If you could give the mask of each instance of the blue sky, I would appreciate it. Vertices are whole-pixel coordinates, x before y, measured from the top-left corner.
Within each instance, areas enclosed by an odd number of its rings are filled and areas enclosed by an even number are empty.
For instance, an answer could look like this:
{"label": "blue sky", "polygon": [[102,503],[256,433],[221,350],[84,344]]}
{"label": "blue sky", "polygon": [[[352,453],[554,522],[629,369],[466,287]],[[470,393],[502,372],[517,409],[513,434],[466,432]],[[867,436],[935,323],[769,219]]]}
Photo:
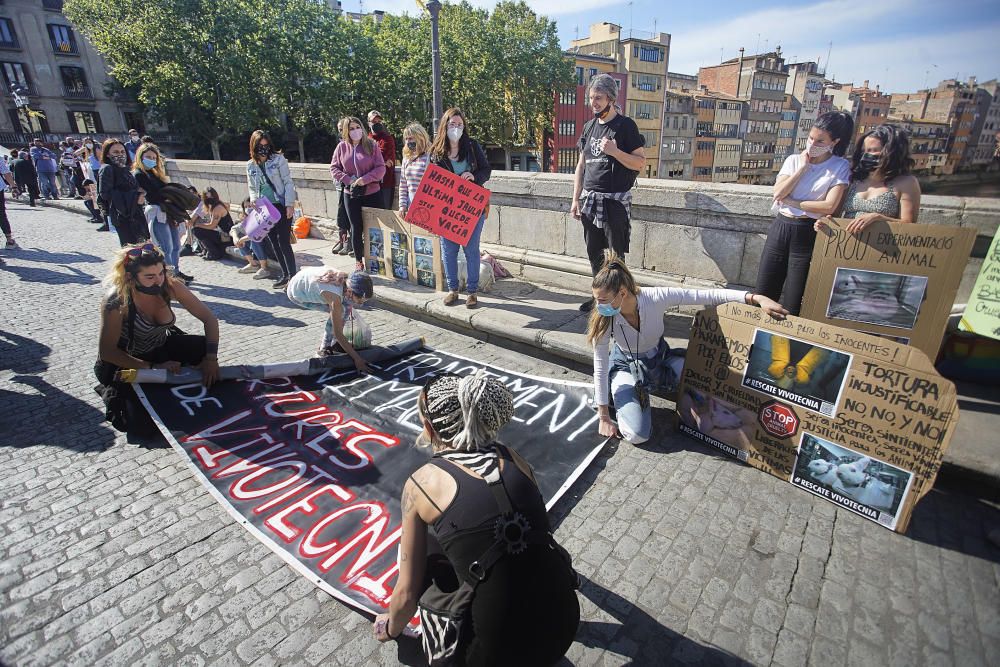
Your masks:
{"label": "blue sky", "polygon": [[[576,34],[586,35],[591,24],[608,21],[643,32],[662,31],[672,35],[669,70],[697,74],[697,68],[737,56],[741,45],[750,52],[780,45],[788,59],[826,61],[829,43],[833,42],[827,73],[839,81],[860,84],[866,79],[890,92],[910,92],[945,78],[977,76],[981,82],[1000,77],[1000,7],[998,0],[824,0],[815,3],[780,0],[691,2],[640,0],[629,2],[614,0],[527,0],[532,9],[557,21],[562,46],[567,47]],[[381,9],[393,13],[417,13],[416,0],[365,0],[365,10]],[[357,12],[360,0],[344,0],[344,9]],[[473,4],[492,8],[496,0],[472,0]]]}

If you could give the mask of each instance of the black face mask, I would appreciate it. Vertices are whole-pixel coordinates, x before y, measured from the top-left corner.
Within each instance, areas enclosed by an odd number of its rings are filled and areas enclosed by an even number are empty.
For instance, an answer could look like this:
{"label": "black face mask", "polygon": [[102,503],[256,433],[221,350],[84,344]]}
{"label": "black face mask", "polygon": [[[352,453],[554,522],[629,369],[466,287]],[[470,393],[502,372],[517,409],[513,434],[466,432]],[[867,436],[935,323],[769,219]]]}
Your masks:
{"label": "black face mask", "polygon": [[864,153],[860,159],[859,163],[861,168],[866,171],[871,171],[878,167],[881,160],[881,155],[872,154],[868,153]]}
{"label": "black face mask", "polygon": [[415,141],[409,141],[407,142],[406,143],[406,147],[411,151],[415,151],[417,145]]}
{"label": "black face mask", "polygon": [[160,295],[164,292],[164,288],[162,285],[146,286],[142,285],[136,280],[134,284],[135,289],[141,293],[149,295]]}
{"label": "black face mask", "polygon": [[255,153],[258,157],[267,158],[271,156],[273,152],[273,148],[269,145],[259,145],[256,149]]}
{"label": "black face mask", "polygon": [[604,119],[608,114],[612,108],[612,104],[609,102],[603,110],[594,113],[595,118],[599,119]]}
{"label": "black face mask", "polygon": [[119,167],[127,167],[127,156],[114,155],[109,157],[112,163]]}
{"label": "black face mask", "polygon": [[385,131],[385,126],[381,123],[376,123],[371,126],[374,133],[381,133]]}

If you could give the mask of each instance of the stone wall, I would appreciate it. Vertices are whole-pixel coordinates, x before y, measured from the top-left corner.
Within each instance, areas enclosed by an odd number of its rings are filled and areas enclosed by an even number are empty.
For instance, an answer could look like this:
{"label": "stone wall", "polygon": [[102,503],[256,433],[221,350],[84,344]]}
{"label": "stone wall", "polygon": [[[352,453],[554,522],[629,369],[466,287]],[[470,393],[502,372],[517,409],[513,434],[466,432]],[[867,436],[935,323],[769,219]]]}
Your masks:
{"label": "stone wall", "polygon": [[[771,187],[643,179],[639,179],[633,192],[632,235],[629,265],[638,268],[643,282],[656,282],[753,286],[765,233],[771,221]],[[579,276],[590,275],[579,222],[569,214],[572,175],[497,171],[487,185],[493,193],[490,213],[482,238],[487,247],[526,278],[558,284],[570,280],[579,286]],[[993,199],[929,196],[922,199],[920,218],[922,223],[972,227],[978,231],[977,242],[963,278],[957,301],[964,304],[1000,219],[1000,201]],[[224,200],[238,203],[247,196],[245,163],[183,160],[170,160],[169,171],[174,180],[201,188],[212,185]],[[335,227],[338,197],[326,165],[294,163],[290,166],[305,213],[321,219],[313,227],[316,234],[329,234]]]}

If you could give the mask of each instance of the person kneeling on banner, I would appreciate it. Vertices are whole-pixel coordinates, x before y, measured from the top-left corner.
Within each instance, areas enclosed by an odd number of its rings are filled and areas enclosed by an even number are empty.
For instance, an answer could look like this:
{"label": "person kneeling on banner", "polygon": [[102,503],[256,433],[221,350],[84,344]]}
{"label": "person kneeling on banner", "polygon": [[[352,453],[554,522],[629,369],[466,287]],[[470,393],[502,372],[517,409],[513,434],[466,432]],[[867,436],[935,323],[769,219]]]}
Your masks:
{"label": "person kneeling on banner", "polygon": [[358,371],[364,373],[368,372],[367,364],[355,351],[371,346],[371,331],[355,308],[362,305],[373,296],[373,284],[370,276],[362,270],[356,270],[348,275],[344,272],[324,267],[308,267],[299,271],[288,284],[287,291],[288,298],[297,305],[307,309],[328,312],[323,339],[317,353],[321,357],[341,352],[348,354],[353,360]]}
{"label": "person kneeling on banner", "polygon": [[[739,290],[722,289],[700,290],[669,287],[639,288],[624,261],[611,250],[606,250],[603,266],[592,281],[592,292],[597,305],[591,312],[587,332],[587,340],[593,347],[595,400],[599,413],[599,433],[607,437],[619,437],[633,444],[640,444],[649,439],[651,432],[650,392],[659,391],[676,392],[683,368],[684,350],[671,350],[664,337],[664,314],[670,309],[684,305],[716,305],[734,300],[760,306],[771,317],[782,320],[788,312],[780,304],[763,295]],[[609,397],[615,406],[617,423],[610,416]]]}
{"label": "person kneeling on banner", "polygon": [[[104,282],[107,292],[102,302],[99,341],[99,357],[94,370],[100,385],[95,388],[105,401],[106,418],[117,429],[133,435],[148,436],[155,432],[155,425],[140,404],[131,384],[116,381],[115,374],[121,369],[147,369],[156,368],[178,371],[182,365],[197,366],[202,370],[204,384],[209,387],[218,377],[219,324],[213,313],[178,279],[168,273],[164,256],[154,244],[128,245],[119,252]],[[176,319],[170,303],[175,301],[204,324],[204,335],[187,335],[175,325]]]}
{"label": "person kneeling on banner", "polygon": [[417,400],[422,428],[416,445],[431,447],[433,458],[409,477],[402,491],[402,534],[399,547],[399,575],[387,614],[377,616],[374,625],[375,638],[382,642],[399,637],[414,613],[419,611],[424,652],[431,665],[551,665],[561,658],[574,640],[581,613],[575,591],[578,579],[567,552],[552,537],[544,502],[530,466],[517,453],[496,441],[496,435],[514,416],[512,392],[500,381],[480,370],[474,375],[439,374],[426,383]]}

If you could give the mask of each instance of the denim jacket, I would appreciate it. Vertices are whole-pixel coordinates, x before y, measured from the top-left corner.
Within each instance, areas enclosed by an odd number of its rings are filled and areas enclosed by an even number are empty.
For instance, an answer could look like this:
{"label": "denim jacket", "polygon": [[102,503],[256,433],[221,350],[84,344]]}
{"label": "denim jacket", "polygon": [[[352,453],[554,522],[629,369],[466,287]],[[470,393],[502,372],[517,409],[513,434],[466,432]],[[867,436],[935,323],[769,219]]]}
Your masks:
{"label": "denim jacket", "polygon": [[[292,206],[297,197],[294,184],[290,175],[290,170],[287,160],[281,154],[273,154],[263,165],[264,170],[274,189],[279,202],[271,202],[285,206]],[[261,197],[262,186],[267,183],[259,165],[252,159],[247,162],[247,176],[249,195],[252,203]]]}

